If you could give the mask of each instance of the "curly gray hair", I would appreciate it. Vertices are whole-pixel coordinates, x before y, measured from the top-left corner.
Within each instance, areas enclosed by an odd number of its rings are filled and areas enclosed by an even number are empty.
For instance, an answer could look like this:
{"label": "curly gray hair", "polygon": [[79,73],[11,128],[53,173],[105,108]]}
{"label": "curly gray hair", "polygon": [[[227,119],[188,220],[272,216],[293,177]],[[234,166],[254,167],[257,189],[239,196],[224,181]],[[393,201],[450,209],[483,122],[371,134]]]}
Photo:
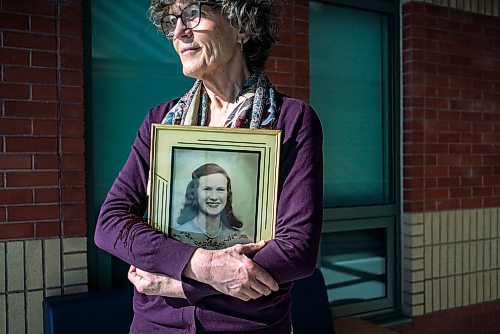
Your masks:
{"label": "curly gray hair", "polygon": [[[281,22],[284,4],[282,0],[203,0],[199,3],[207,4],[213,6],[220,7],[223,13],[234,28],[249,35],[249,39],[244,45],[244,51],[248,67],[262,69],[271,52],[272,45],[278,40],[279,30]],[[177,2],[189,4],[196,1],[182,0],[151,0],[151,4],[148,10],[148,17],[161,32],[161,27],[160,23],[165,14],[169,12],[170,7]]]}

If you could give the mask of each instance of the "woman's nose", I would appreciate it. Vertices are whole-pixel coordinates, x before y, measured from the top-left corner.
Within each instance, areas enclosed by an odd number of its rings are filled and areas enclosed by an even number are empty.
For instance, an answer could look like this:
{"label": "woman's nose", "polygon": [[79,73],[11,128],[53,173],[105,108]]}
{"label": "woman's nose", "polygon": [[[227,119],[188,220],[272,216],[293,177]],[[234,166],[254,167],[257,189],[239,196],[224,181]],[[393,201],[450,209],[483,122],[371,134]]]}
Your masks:
{"label": "woman's nose", "polygon": [[186,27],[181,19],[182,18],[178,18],[176,22],[176,24],[174,32],[174,38],[176,37],[178,38],[187,34],[187,31],[190,30],[190,29]]}

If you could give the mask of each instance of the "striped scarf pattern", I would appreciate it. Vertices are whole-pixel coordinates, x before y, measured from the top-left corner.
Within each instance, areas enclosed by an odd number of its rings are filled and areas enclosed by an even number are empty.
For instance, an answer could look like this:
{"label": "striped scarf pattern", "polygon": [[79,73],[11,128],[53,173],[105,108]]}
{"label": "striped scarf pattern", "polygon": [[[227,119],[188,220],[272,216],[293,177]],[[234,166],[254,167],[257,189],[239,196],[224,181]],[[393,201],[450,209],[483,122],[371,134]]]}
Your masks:
{"label": "striped scarf pattern", "polygon": [[[235,105],[229,114],[224,126],[230,128],[270,129],[274,129],[276,125],[277,114],[276,105],[276,90],[262,71],[255,71],[245,83],[241,91],[236,99]],[[201,80],[197,80],[189,91],[171,108],[162,121],[162,124],[189,125],[208,126],[208,104],[209,98]]]}

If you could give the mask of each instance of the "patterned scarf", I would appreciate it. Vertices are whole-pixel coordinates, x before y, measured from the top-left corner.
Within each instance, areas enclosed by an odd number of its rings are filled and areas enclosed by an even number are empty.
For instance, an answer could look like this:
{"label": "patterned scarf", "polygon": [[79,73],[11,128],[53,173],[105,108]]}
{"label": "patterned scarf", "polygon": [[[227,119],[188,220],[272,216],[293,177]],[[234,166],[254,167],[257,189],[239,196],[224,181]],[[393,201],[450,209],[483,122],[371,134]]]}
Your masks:
{"label": "patterned scarf", "polygon": [[[235,105],[230,112],[227,118],[224,126],[229,128],[272,129],[275,127],[276,119],[276,90],[262,71],[255,71],[245,83],[241,91],[237,97]],[[170,110],[162,120],[162,124],[191,125],[208,126],[208,95],[201,80],[197,80],[193,86]]]}

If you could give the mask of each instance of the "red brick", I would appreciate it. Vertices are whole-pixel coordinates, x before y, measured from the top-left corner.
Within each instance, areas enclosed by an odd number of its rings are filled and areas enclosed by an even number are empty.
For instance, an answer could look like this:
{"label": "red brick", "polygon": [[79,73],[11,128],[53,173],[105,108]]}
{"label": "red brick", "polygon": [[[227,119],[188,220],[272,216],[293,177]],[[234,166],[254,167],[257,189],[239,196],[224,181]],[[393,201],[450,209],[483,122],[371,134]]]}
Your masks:
{"label": "red brick", "polygon": [[77,120],[63,120],[62,123],[62,129],[61,127],[62,132],[61,132],[64,137],[82,137],[84,132],[84,125],[83,121]]}
{"label": "red brick", "polygon": [[76,154],[80,153],[82,154],[84,153],[84,149],[85,147],[83,138],[73,138],[63,137],[61,141],[61,150],[63,154]]}
{"label": "red brick", "polygon": [[421,178],[424,174],[423,172],[423,168],[419,167],[407,167],[407,165],[404,169],[404,173],[405,177]]}
{"label": "red brick", "polygon": [[10,155],[2,154],[4,155],[0,155],[0,170],[7,171],[5,170],[24,169],[31,169],[31,163],[32,159],[31,156],[27,155]]}
{"label": "red brick", "polygon": [[483,196],[492,196],[493,192],[491,187],[481,187],[479,188],[474,188],[472,189],[472,193],[474,197]]}
{"label": "red brick", "polygon": [[58,134],[58,122],[55,120],[33,120],[33,134],[39,136],[57,136]]}
{"label": "red brick", "polygon": [[55,188],[46,188],[44,189],[35,189],[34,192],[34,197],[35,201],[33,201],[37,204],[50,203],[59,203],[59,189]]}
{"label": "red brick", "polygon": [[30,93],[30,86],[28,85],[16,84],[0,83],[0,99],[15,99],[20,100],[25,99],[29,99]]}
{"label": "red brick", "polygon": [[43,155],[34,155],[34,168],[38,170],[39,169],[58,169],[58,157],[55,151],[53,154]]}
{"label": "red brick", "polygon": [[[6,220],[6,211],[5,207],[0,207],[0,222],[5,222]],[[2,239],[2,235],[0,231],[0,239]],[[1,224],[0,224],[1,227],[3,225]]]}
{"label": "red brick", "polygon": [[424,164],[427,166],[437,166],[437,156],[435,155],[425,155],[424,158]]}
{"label": "red brick", "polygon": [[477,100],[482,98],[482,92],[477,90],[467,90],[463,89],[462,91],[461,89],[461,95],[462,99],[469,100]]}
{"label": "red brick", "polygon": [[494,146],[492,145],[472,145],[472,153],[475,154],[494,154]]}
{"label": "red brick", "polygon": [[79,87],[75,88],[76,87],[62,87],[61,90],[61,101],[66,102],[79,103],[83,103],[83,89]]}
{"label": "red brick", "polygon": [[413,166],[423,165],[424,158],[422,155],[404,155],[403,160],[404,165]]}
{"label": "red brick", "polygon": [[500,165],[500,156],[484,156],[484,164],[487,165]]}
{"label": "red brick", "polygon": [[62,209],[63,214],[63,218],[64,220],[85,219],[86,213],[86,209],[85,205],[81,204],[64,204]]}
{"label": "red brick", "polygon": [[466,187],[477,187],[481,185],[482,183],[482,178],[480,177],[463,177],[460,179],[461,185],[461,186]]}
{"label": "red brick", "polygon": [[16,0],[3,0],[2,9],[7,12],[11,12],[31,14],[38,15],[51,16],[55,15],[55,3],[47,1],[27,0],[20,1]]}
{"label": "red brick", "polygon": [[293,43],[296,45],[309,45],[309,38],[308,34],[302,34],[296,33],[298,34],[293,34]]}
{"label": "red brick", "polygon": [[84,154],[76,155],[65,154],[61,156],[61,169],[64,170],[79,170],[83,171],[85,167],[85,158]]}
{"label": "red brick", "polygon": [[9,152],[57,152],[57,138],[37,137],[7,137],[6,140],[6,151]]}
{"label": "red brick", "polygon": [[59,219],[59,205],[31,205],[29,206],[11,206],[7,208],[7,217],[8,221],[12,222],[19,221],[30,221],[57,220]]}
{"label": "red brick", "polygon": [[85,188],[83,187],[64,187],[62,193],[62,197],[63,203],[85,203]]}
{"label": "red brick", "polygon": [[453,77],[451,78],[450,79],[450,87],[453,87],[459,89],[467,89],[472,88],[472,80],[458,77]]}
{"label": "red brick", "polygon": [[69,5],[61,4],[60,7],[60,17],[64,20],[81,20],[83,16],[83,9],[81,5]]}
{"label": "red brick", "polygon": [[81,37],[76,38],[68,37],[62,37],[60,41],[61,45],[60,48],[62,53],[69,54],[73,54],[80,55],[80,58],[82,58],[83,52],[83,42]]}
{"label": "red brick", "polygon": [[31,133],[31,123],[29,120],[25,120],[13,119],[4,118],[0,120],[0,133],[3,135],[25,135]]}
{"label": "red brick", "polygon": [[442,188],[451,187],[449,188],[455,187],[459,187],[460,185],[460,179],[459,179],[455,177],[449,177],[445,178],[437,178],[437,187]]}
{"label": "red brick", "polygon": [[424,179],[418,178],[405,178],[403,183],[403,188],[406,190],[419,189],[423,189],[424,187]]}
{"label": "red brick", "polygon": [[500,185],[500,177],[496,176],[484,176],[483,179],[483,184],[487,186],[491,186],[495,185],[496,186]]}
{"label": "red brick", "polygon": [[441,133],[437,134],[437,139],[438,143],[455,143],[460,142],[460,134],[454,133]]}
{"label": "red brick", "polygon": [[74,36],[78,37],[83,36],[83,24],[82,20],[60,20],[60,26],[61,34],[65,36]]}
{"label": "red brick", "polygon": [[3,205],[14,204],[28,204],[33,203],[33,194],[32,190],[24,189],[0,189],[0,201]]}
{"label": "red brick", "polygon": [[426,108],[437,109],[447,109],[451,106],[449,106],[449,101],[445,99],[437,98],[425,98],[425,104]]}
{"label": "red brick", "polygon": [[295,47],[295,58],[298,60],[309,61],[309,49],[305,47]]}
{"label": "red brick", "polygon": [[469,166],[480,166],[484,164],[484,159],[482,156],[474,155],[469,156],[467,155],[462,155],[462,165]]}
{"label": "red brick", "polygon": [[429,188],[436,188],[438,187],[438,183],[437,178],[425,178],[424,181],[424,188],[428,189]]}
{"label": "red brick", "polygon": [[473,126],[469,123],[460,121],[461,122],[451,122],[451,120],[448,124],[449,128],[448,130],[452,132],[470,132],[472,127]]}
{"label": "red brick", "polygon": [[450,198],[463,198],[470,197],[472,192],[470,188],[451,188],[450,191]]}
{"label": "red brick", "polygon": [[30,61],[30,52],[26,50],[13,49],[2,47],[0,50],[0,63],[3,65],[9,65],[28,66]]}
{"label": "red brick", "polygon": [[82,87],[83,85],[83,72],[79,71],[76,71],[62,70],[60,74],[61,83],[62,85],[77,86]]}
{"label": "red brick", "polygon": [[[470,176],[472,171],[471,167],[462,166],[458,167],[451,166],[449,169],[449,172],[450,176]],[[463,178],[462,179],[463,181]]]}
{"label": "red brick", "polygon": [[31,33],[12,32],[7,31],[3,33],[3,40],[4,46],[10,47],[14,47],[30,49],[45,50],[55,50],[56,46],[56,40],[54,36],[50,36]]}
{"label": "red brick", "polygon": [[30,238],[34,237],[34,233],[33,224],[29,223],[5,223],[0,225],[0,240],[8,240],[23,239]]}
{"label": "red brick", "polygon": [[46,222],[38,223],[38,222],[34,224],[34,236],[35,238],[39,238],[56,237],[61,235],[61,223],[57,221],[58,222]]}
{"label": "red brick", "polygon": [[62,185],[67,186],[77,186],[84,185],[85,183],[85,173],[82,171],[63,171],[62,174]]}
{"label": "red brick", "polygon": [[54,68],[58,67],[57,66],[57,54],[52,52],[46,52],[32,51],[32,58],[31,56],[32,61],[31,65],[35,67]]}
{"label": "red brick", "polygon": [[58,186],[59,182],[58,172],[37,172],[11,172],[7,173],[6,177],[7,183],[7,187],[26,187],[49,186]]}
{"label": "red brick", "polygon": [[5,116],[9,117],[30,118],[55,118],[57,114],[56,103],[29,102],[5,101]]}
{"label": "red brick", "polygon": [[426,120],[424,123],[425,131],[427,132],[436,133],[443,132],[447,132],[449,128],[449,122],[445,121],[437,120]]}
{"label": "red brick", "polygon": [[7,29],[24,30],[28,30],[29,28],[29,16],[25,15],[13,14],[2,12],[0,12],[0,28],[2,28],[2,30]]}
{"label": "red brick", "polygon": [[79,220],[65,220],[64,223],[64,236],[85,236],[87,233],[87,229],[86,222],[83,218]]}
{"label": "red brick", "polygon": [[33,85],[32,88],[32,100],[43,101],[51,102],[52,101],[57,101],[57,88],[54,86],[37,86]]}
{"label": "red brick", "polygon": [[51,34],[55,34],[56,30],[57,21],[53,18],[42,17],[32,16],[31,19],[31,30],[35,32],[39,32]]}
{"label": "red brick", "polygon": [[485,176],[489,176],[493,175],[493,166],[473,166],[472,169],[472,175],[480,176],[478,175]]}
{"label": "red brick", "polygon": [[64,103],[66,104],[62,104],[61,111],[61,113],[63,117],[63,119],[79,119],[83,120],[84,116],[84,113],[83,104],[74,104]]}
{"label": "red brick", "polygon": [[462,144],[463,143],[468,143],[472,144],[481,143],[482,140],[481,135],[482,134],[475,133],[473,134],[462,134],[460,135]]}
{"label": "red brick", "polygon": [[9,82],[23,83],[46,84],[56,84],[56,74],[57,74],[55,69],[37,68],[10,67],[9,67],[4,67],[4,81]]}
{"label": "red brick", "polygon": [[428,154],[437,154],[448,153],[448,146],[445,144],[427,144],[426,147],[425,152]]}
{"label": "red brick", "polygon": [[433,177],[431,176],[438,177],[447,177],[449,176],[448,172],[448,168],[446,167],[438,166],[440,167],[426,167],[425,171],[425,175],[428,177]]}

